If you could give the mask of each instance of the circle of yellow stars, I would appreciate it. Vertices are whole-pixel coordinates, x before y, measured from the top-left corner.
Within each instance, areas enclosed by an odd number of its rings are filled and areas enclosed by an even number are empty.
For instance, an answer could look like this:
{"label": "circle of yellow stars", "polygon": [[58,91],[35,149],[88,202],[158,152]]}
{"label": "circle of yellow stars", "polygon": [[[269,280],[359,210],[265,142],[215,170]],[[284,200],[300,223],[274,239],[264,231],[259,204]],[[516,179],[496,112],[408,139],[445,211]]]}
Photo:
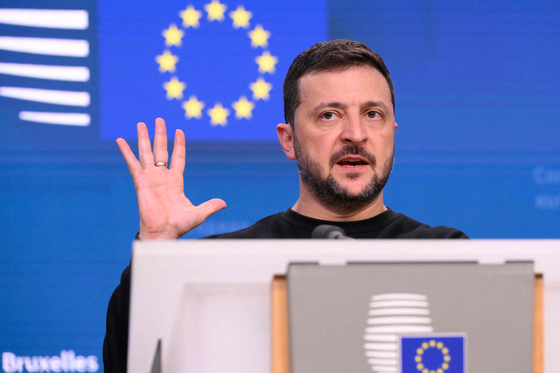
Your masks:
{"label": "circle of yellow stars", "polygon": [[[441,342],[436,342],[435,340],[431,340],[428,342],[423,342],[421,346],[417,349],[417,353],[415,357],[415,361],[417,364],[417,370],[423,373],[442,373],[449,369],[449,363],[451,359],[448,348]],[[443,356],[443,362],[439,368],[435,369],[429,369],[425,367],[422,361],[422,356],[426,350],[431,348],[436,348],[440,351]]]}
{"label": "circle of yellow stars", "polygon": [[[268,50],[268,43],[271,33],[258,24],[250,30],[250,21],[253,13],[245,9],[243,5],[238,5],[236,9],[229,12],[228,16],[232,21],[233,29],[247,29],[252,48],[261,48],[263,53],[255,58],[260,76],[255,81],[250,83],[249,87],[252,92],[252,101],[242,95],[230,105],[235,112],[235,119],[251,119],[256,100],[269,100],[272,84],[266,81],[264,74],[274,74],[278,58],[270,54]],[[155,59],[158,64],[160,73],[175,73],[179,58],[171,53],[170,47],[181,47],[185,29],[192,28],[197,30],[200,26],[200,20],[203,16],[203,10],[197,10],[193,5],[189,5],[178,14],[182,20],[182,30],[173,23],[161,33],[165,39],[165,51]],[[179,80],[177,76],[173,75],[170,80],[163,84],[167,100],[184,100],[183,91],[187,88],[187,84]],[[182,107],[185,111],[185,118],[190,119],[201,119],[206,104],[198,99],[195,95],[190,95],[188,100],[182,102]],[[209,22],[223,22],[226,17],[227,6],[218,0],[212,0],[203,7]],[[227,125],[227,120],[231,112],[218,101],[213,106],[205,111],[210,118],[211,125],[215,126],[219,125],[223,126]]]}

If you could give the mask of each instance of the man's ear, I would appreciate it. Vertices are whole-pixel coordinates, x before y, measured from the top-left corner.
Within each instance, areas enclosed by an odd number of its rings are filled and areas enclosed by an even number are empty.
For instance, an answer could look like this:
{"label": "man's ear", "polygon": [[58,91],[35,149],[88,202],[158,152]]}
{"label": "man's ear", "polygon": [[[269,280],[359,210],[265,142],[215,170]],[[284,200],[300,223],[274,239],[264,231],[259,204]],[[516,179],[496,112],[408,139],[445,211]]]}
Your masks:
{"label": "man's ear", "polygon": [[292,160],[295,160],[294,139],[292,128],[289,124],[282,123],[277,125],[277,132],[279,141],[287,157]]}

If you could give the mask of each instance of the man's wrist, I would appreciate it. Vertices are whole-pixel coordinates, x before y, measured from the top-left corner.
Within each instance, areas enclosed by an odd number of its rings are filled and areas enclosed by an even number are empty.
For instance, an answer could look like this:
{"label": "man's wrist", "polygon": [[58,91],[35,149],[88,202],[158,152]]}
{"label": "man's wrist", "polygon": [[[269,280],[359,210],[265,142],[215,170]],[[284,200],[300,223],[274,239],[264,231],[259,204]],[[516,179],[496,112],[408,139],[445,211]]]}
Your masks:
{"label": "man's wrist", "polygon": [[153,233],[146,233],[141,231],[136,234],[136,239],[144,241],[153,240],[177,240],[179,237],[176,236],[167,232]]}

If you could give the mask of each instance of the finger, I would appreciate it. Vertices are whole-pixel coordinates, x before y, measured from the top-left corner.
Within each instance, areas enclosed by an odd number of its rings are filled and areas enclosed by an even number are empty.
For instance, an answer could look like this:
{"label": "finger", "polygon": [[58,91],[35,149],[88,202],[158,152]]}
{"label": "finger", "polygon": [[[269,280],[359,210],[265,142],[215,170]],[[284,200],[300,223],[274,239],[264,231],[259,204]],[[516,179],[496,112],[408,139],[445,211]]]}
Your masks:
{"label": "finger", "polygon": [[170,169],[182,173],[184,172],[186,155],[185,140],[185,136],[182,130],[176,130],[174,144],[173,152],[171,158]]}
{"label": "finger", "polygon": [[155,124],[154,150],[154,162],[163,162],[168,163],[167,139],[165,121],[161,118],[157,118]]}
{"label": "finger", "polygon": [[218,199],[212,199],[197,206],[196,208],[199,215],[199,222],[197,222],[197,226],[201,224],[209,217],[217,212],[222,209],[224,209],[227,207],[225,201]]}
{"label": "finger", "polygon": [[138,139],[139,157],[141,165],[144,169],[154,167],[154,159],[153,154],[151,148],[151,144],[148,132],[146,125],[142,122],[137,124]]}
{"label": "finger", "polygon": [[130,147],[124,139],[120,138],[116,140],[116,141],[119,148],[128,167],[129,171],[133,178],[143,171],[143,169],[141,165],[136,158]]}

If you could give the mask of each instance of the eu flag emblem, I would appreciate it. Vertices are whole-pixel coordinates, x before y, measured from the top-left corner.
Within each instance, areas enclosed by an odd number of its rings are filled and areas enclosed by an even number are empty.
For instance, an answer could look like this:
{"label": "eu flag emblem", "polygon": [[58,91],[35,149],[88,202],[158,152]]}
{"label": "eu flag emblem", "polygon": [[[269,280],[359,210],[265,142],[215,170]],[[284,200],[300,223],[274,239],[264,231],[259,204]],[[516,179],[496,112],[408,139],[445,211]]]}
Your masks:
{"label": "eu flag emblem", "polygon": [[136,138],[136,122],[148,120],[157,115],[166,119],[168,135],[171,139],[176,129],[183,129],[188,141],[277,141],[276,124],[284,121],[283,114],[282,85],[285,75],[293,59],[316,42],[328,39],[327,24],[327,2],[323,0],[239,0],[168,0],[164,1],[122,0],[120,1],[99,1],[100,89],[100,116],[102,125],[101,138],[106,139],[123,138],[132,140]]}
{"label": "eu flag emblem", "polygon": [[465,373],[465,335],[424,335],[422,336],[402,336],[400,339],[400,364],[402,368],[402,373]]}

